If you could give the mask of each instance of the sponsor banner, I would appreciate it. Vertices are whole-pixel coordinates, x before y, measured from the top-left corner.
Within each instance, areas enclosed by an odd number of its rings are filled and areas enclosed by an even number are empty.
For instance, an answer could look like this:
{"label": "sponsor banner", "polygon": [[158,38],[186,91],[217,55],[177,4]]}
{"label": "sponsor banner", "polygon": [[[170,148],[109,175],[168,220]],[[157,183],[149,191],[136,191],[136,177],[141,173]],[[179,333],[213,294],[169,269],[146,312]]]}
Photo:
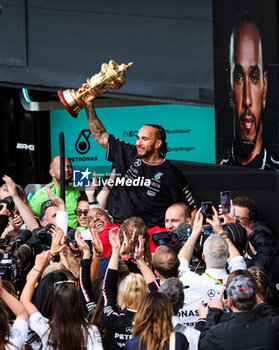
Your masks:
{"label": "sponsor banner", "polygon": [[[121,139],[132,144],[136,144],[136,138],[139,128],[145,124],[160,124],[166,129],[169,152],[167,154],[168,159],[187,161],[192,161],[210,163],[215,163],[215,132],[214,109],[209,107],[203,107],[180,105],[154,105],[152,106],[118,107],[96,108],[97,114],[108,132]],[[88,126],[85,110],[81,111],[76,119],[71,117],[66,110],[50,111],[51,125],[51,156],[53,157],[59,153],[59,133],[64,131],[65,139],[65,153],[67,157],[71,159],[74,169],[96,171],[100,177],[105,176],[110,171],[111,163],[105,160],[106,151],[93,139]]]}

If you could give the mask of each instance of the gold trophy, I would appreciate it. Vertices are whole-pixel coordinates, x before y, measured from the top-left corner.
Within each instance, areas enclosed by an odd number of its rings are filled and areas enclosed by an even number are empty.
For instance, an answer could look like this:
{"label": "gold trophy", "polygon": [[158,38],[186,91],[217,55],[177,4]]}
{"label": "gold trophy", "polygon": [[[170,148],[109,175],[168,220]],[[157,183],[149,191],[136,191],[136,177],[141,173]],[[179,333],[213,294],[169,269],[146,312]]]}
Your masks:
{"label": "gold trophy", "polygon": [[93,76],[87,80],[88,85],[88,89],[80,93],[79,90],[72,89],[68,89],[64,91],[60,90],[58,91],[58,95],[62,103],[67,110],[72,116],[76,118],[78,113],[84,106],[84,97],[91,91],[95,97],[106,91],[106,90],[110,88],[114,89],[118,89],[126,83],[126,79],[125,74],[133,63],[133,62],[128,63],[127,65],[123,63],[119,66],[115,61],[111,60],[107,63],[103,63],[101,67],[101,71]]}

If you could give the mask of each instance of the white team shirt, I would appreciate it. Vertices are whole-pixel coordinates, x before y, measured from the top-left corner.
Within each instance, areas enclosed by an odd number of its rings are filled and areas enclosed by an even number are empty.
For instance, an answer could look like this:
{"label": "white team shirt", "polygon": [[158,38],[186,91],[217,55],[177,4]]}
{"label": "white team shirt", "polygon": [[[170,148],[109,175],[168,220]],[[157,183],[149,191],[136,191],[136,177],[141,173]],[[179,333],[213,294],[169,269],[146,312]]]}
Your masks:
{"label": "white team shirt", "polygon": [[[201,301],[207,303],[217,297],[220,293],[228,278],[228,274],[225,269],[206,269],[204,274],[200,275],[190,270],[188,260],[184,258],[179,258],[180,262],[179,273],[179,278],[183,284],[184,288],[184,304],[183,308],[179,310],[179,322],[190,327],[194,327],[199,317],[198,313],[198,309]],[[228,268],[230,272],[240,269],[245,269],[247,268],[244,260],[242,256],[237,256],[231,260]]]}

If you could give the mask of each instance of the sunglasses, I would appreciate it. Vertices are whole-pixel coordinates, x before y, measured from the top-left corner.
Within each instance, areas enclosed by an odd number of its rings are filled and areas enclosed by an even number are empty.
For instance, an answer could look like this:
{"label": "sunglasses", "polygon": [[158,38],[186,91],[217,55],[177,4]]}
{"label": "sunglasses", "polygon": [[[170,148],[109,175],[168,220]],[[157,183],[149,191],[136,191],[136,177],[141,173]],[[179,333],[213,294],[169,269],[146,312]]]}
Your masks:
{"label": "sunglasses", "polygon": [[83,213],[85,215],[86,217],[89,211],[89,209],[87,209],[83,211],[79,209],[77,209],[74,211],[76,216],[82,216]]}

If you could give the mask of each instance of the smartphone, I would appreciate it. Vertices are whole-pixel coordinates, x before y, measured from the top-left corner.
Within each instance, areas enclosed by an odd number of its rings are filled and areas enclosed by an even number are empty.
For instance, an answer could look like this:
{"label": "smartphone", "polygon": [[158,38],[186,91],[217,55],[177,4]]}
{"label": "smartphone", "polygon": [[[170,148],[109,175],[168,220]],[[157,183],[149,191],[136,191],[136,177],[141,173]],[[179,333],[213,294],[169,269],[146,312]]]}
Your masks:
{"label": "smartphone", "polygon": [[227,290],[226,289],[224,290],[223,299],[225,300],[229,299],[228,298]]}
{"label": "smartphone", "polygon": [[213,214],[212,206],[212,202],[202,202],[201,205],[202,209],[203,221],[203,225],[208,225],[207,221],[206,220],[207,218],[211,220],[212,220]]}
{"label": "smartphone", "polygon": [[230,212],[231,206],[230,208],[231,192],[229,191],[224,191],[220,193],[220,201],[222,208],[224,214],[228,214]]}

